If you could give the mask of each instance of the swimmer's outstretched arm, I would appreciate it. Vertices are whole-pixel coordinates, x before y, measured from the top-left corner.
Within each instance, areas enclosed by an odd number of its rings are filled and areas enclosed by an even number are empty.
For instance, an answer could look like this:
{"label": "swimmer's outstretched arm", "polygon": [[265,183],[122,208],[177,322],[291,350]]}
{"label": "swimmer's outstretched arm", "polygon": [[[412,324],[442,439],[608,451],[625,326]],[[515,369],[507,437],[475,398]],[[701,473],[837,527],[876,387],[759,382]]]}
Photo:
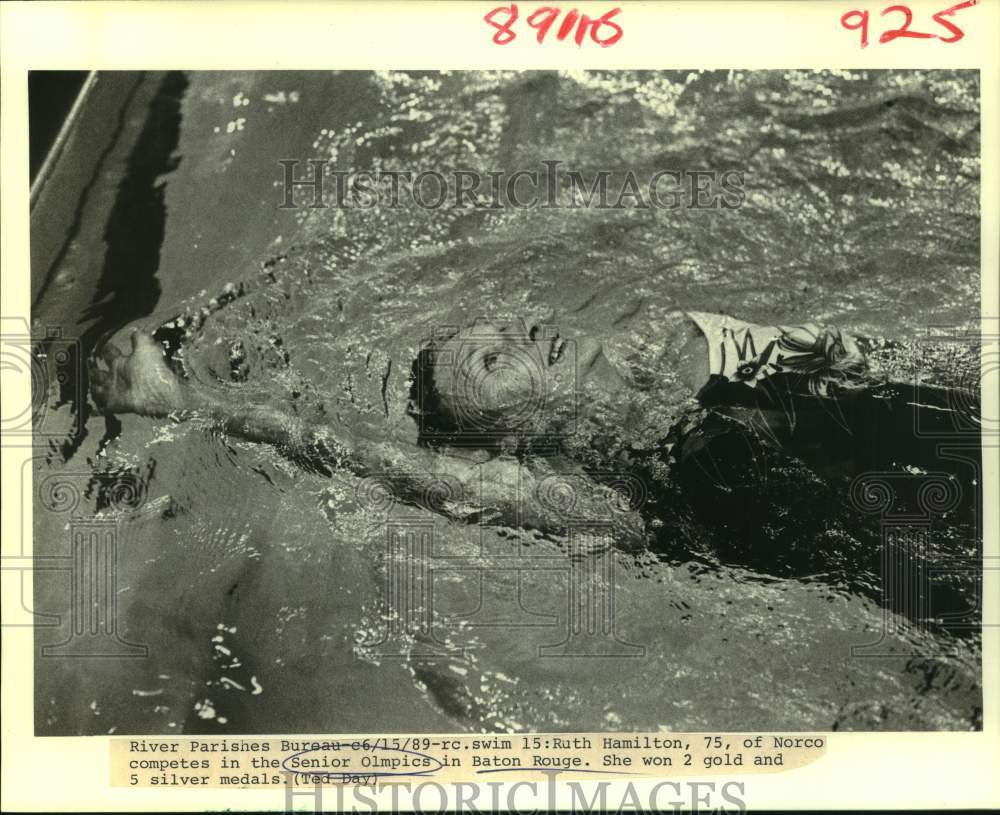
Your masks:
{"label": "swimmer's outstretched arm", "polygon": [[91,392],[102,411],[109,414],[132,413],[152,417],[203,418],[216,423],[232,436],[273,445],[293,457],[321,470],[345,469],[359,476],[377,479],[400,501],[425,507],[460,522],[535,529],[552,534],[567,535],[574,531],[593,538],[594,529],[622,549],[640,549],[645,543],[644,523],[638,513],[623,506],[616,491],[585,478],[533,471],[512,458],[501,457],[480,463],[410,445],[350,438],[333,425],[305,425],[299,418],[272,407],[235,407],[182,381],[168,367],[159,346],[149,337],[135,332],[131,337],[132,352],[126,355],[110,344],[101,351],[104,368],[92,362],[90,372]]}
{"label": "swimmer's outstretched arm", "polygon": [[350,454],[350,446],[329,427],[307,429],[297,417],[278,409],[266,406],[240,406],[229,404],[218,397],[183,381],[167,365],[160,347],[151,337],[134,331],[131,336],[131,354],[125,354],[109,342],[101,351],[102,366],[92,359],[90,367],[91,393],[102,412],[109,414],[133,413],[151,417],[170,417],[176,419],[203,418],[219,425],[230,435],[248,440],[272,444],[297,454],[322,456],[328,465],[354,469],[358,464]]}

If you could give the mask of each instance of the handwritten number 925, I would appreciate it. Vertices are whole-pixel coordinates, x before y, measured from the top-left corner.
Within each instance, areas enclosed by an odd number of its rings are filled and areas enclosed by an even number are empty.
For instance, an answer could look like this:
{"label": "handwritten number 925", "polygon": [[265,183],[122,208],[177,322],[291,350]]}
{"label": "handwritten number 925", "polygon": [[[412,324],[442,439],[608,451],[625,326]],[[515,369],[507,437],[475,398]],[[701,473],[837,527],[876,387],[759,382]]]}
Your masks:
{"label": "handwritten number 925", "polygon": [[[954,43],[965,37],[964,31],[947,18],[953,15],[960,10],[977,5],[978,0],[967,0],[936,13],[931,18],[936,24],[948,32],[947,36],[941,34],[911,30],[913,15],[909,7],[902,5],[891,5],[884,8],[879,16],[884,18],[891,17],[887,22],[899,23],[901,15],[902,20],[898,27],[888,29],[881,33],[878,42],[884,44],[898,38],[929,39],[939,39],[945,43]],[[855,9],[847,12],[841,18],[840,23],[846,30],[860,31],[860,47],[865,48],[869,43],[869,25],[870,17],[868,11]]]}

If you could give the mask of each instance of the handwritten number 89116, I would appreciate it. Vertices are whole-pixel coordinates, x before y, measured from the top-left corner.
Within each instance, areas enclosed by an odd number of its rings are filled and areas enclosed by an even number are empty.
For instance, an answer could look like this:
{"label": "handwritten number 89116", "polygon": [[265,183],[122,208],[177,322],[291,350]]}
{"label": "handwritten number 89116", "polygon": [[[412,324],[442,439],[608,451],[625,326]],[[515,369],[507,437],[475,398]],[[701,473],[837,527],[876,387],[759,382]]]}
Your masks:
{"label": "handwritten number 89116", "polygon": [[[602,47],[612,46],[623,37],[623,29],[612,19],[622,11],[616,7],[596,18],[592,18],[574,8],[564,14],[561,8],[542,5],[524,19],[528,27],[535,30],[537,42],[542,44],[555,25],[555,38],[562,42],[572,33],[576,46],[581,46],[589,32],[590,40]],[[492,39],[493,44],[506,45],[518,37],[513,25],[520,19],[518,4],[512,4],[496,7],[484,16],[485,22],[496,29]]]}

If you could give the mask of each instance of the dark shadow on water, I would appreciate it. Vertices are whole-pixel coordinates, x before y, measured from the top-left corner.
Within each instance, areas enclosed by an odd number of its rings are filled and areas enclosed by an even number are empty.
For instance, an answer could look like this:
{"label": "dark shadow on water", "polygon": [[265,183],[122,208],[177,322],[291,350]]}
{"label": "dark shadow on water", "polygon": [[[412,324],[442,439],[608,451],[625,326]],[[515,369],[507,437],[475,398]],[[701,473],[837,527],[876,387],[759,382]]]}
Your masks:
{"label": "dark shadow on water", "polygon": [[749,429],[761,414],[712,414],[678,443],[672,483],[658,485],[657,508],[675,519],[662,525],[657,548],[668,558],[691,552],[778,577],[801,579],[862,595],[941,634],[976,636],[979,630],[982,585],[981,552],[982,505],[980,490],[963,488],[982,479],[978,429],[964,429],[946,391],[895,385],[867,388],[841,400],[839,415],[800,402],[795,432],[779,431],[780,447]]}
{"label": "dark shadow on water", "polygon": [[[181,158],[174,153],[179,143],[182,101],[189,83],[184,72],[169,72],[163,79],[150,106],[144,126],[129,155],[125,177],[120,184],[104,232],[106,251],[103,267],[90,304],[82,318],[95,321],[81,336],[80,353],[87,357],[101,341],[129,323],[152,312],[160,298],[161,288],[157,276],[166,221],[165,188],[167,183],[162,177],[175,169]],[[65,460],[70,459],[85,438],[89,409],[85,396],[75,409],[80,416],[79,432],[64,444],[61,452]],[[77,393],[85,394],[87,389],[72,380],[61,383],[60,401],[71,401]],[[115,436],[121,426],[116,419],[108,417],[106,436]],[[86,381],[86,365],[73,366]]]}

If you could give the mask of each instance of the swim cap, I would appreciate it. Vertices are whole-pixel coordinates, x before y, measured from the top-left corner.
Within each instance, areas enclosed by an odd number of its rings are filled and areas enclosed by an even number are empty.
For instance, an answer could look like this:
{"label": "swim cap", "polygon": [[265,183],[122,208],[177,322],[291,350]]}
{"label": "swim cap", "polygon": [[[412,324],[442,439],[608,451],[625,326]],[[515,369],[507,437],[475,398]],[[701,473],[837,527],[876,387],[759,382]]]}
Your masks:
{"label": "swim cap", "polygon": [[707,338],[709,349],[709,376],[720,376],[731,382],[753,387],[777,374],[785,374],[800,381],[812,395],[827,396],[832,383],[843,385],[858,381],[867,368],[865,357],[854,339],[835,328],[809,323],[793,326],[765,326],[749,323],[727,315],[701,312],[687,312],[689,316]]}

